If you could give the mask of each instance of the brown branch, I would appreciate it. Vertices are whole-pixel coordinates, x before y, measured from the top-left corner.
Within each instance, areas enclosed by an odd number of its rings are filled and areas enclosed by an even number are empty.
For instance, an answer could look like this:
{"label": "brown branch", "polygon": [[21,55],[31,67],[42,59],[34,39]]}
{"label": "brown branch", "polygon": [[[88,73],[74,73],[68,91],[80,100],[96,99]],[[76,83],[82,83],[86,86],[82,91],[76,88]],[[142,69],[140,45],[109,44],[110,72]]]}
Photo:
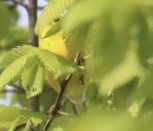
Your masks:
{"label": "brown branch", "polygon": [[20,5],[26,9],[28,9],[28,4],[26,4],[25,5],[24,0],[2,0],[8,2],[9,2],[9,1],[14,3],[14,8],[16,5]]}
{"label": "brown branch", "polygon": [[58,95],[55,101],[55,103],[50,109],[49,113],[50,113],[54,116],[56,117],[58,114],[58,112],[61,106],[61,100],[66,87],[70,80],[72,76],[72,74],[68,74],[65,79],[61,82],[60,86],[60,90]]}
{"label": "brown branch", "polygon": [[[34,32],[35,25],[37,20],[37,0],[29,0],[28,8],[27,10],[28,14],[29,26],[29,35],[28,44],[33,46],[38,47],[38,39]],[[39,95],[35,96],[29,99],[29,105],[32,111],[39,111],[39,96],[37,96]]]}
{"label": "brown branch", "polygon": [[[25,8],[26,9],[30,8],[28,7],[29,5],[24,3],[24,0],[2,0],[8,2],[13,2],[14,3],[13,7],[17,7],[15,6],[19,5]],[[41,10],[45,8],[45,6],[37,6],[37,10]]]}
{"label": "brown branch", "polygon": [[35,25],[37,20],[37,0],[29,0],[28,11],[29,26],[29,37],[28,44],[33,46],[38,47],[38,39],[34,32]]}
{"label": "brown branch", "polygon": [[56,117],[58,114],[58,112],[61,106],[61,99],[66,88],[66,87],[72,76],[72,74],[68,74],[65,79],[61,82],[60,86],[60,90],[55,101],[54,105],[50,108],[49,113],[53,115],[46,121],[46,122],[43,128],[43,131],[47,131],[51,124],[55,116]]}
{"label": "brown branch", "polygon": [[24,90],[21,85],[17,84],[11,84],[7,85],[10,86],[16,88],[17,90],[24,91]]}
{"label": "brown branch", "polygon": [[20,5],[26,9],[28,9],[28,4],[26,4],[22,1],[24,0],[12,0],[17,6],[17,4]]}
{"label": "brown branch", "polygon": [[[65,90],[70,80],[71,80],[72,74],[68,74],[65,78],[65,80],[64,78],[60,84],[60,90],[55,101],[54,105],[50,108],[49,113],[53,116],[49,118],[46,122],[43,128],[43,131],[47,131],[50,126],[51,125],[54,118],[55,117],[59,114],[58,112],[61,106],[61,100]],[[78,53],[75,58],[74,60],[74,64],[75,63],[79,65],[81,63],[79,61],[80,57],[80,53]]]}
{"label": "brown branch", "polygon": [[[35,25],[37,20],[37,0],[28,0],[29,2],[30,3],[26,4],[25,5],[24,0],[3,0],[6,1],[10,1],[14,3],[14,6],[19,5],[20,5],[26,9],[28,14],[29,27],[28,40],[28,44],[33,46],[38,47],[38,39],[34,32]],[[35,96],[35,97],[29,99],[29,105],[32,111],[39,111],[39,96]]]}
{"label": "brown branch", "polygon": [[49,128],[51,124],[54,119],[55,118],[51,116],[46,122],[44,128],[43,126],[43,131],[47,131]]}

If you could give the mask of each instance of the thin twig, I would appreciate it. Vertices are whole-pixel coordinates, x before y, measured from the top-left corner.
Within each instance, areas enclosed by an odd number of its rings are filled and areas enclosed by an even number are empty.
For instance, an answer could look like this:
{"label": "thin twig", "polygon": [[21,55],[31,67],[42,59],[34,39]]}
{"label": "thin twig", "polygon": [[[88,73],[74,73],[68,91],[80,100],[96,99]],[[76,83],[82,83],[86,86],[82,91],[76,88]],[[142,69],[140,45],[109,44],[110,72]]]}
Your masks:
{"label": "thin twig", "polygon": [[[65,80],[64,78],[60,84],[60,90],[55,101],[54,105],[50,108],[49,112],[52,116],[52,117],[48,119],[43,128],[43,131],[47,131],[48,129],[51,125],[54,118],[55,117],[58,115],[58,112],[61,106],[61,100],[63,95],[68,83],[69,83],[70,80],[72,76],[72,74],[68,74],[65,78]],[[80,64],[79,61],[80,57],[80,53],[78,53],[75,58],[74,60],[74,64],[75,63],[79,65]]]}
{"label": "thin twig", "polygon": [[12,0],[14,3],[20,5],[26,9],[28,9],[28,4],[26,4],[22,1],[24,0],[19,1],[21,0]]}
{"label": "thin twig", "polygon": [[61,82],[60,86],[60,90],[55,101],[55,104],[50,108],[49,113],[53,116],[47,120],[43,128],[43,131],[47,131],[51,124],[55,116],[56,117],[58,114],[58,112],[61,106],[61,102],[60,104],[61,100],[61,99],[66,88],[66,87],[72,76],[72,74],[68,74],[65,79]]}
{"label": "thin twig", "polygon": [[51,124],[54,118],[52,115],[46,122],[44,128],[43,126],[43,131],[47,131]]}
{"label": "thin twig", "polygon": [[[2,0],[7,2],[8,1],[9,1],[14,3],[13,7],[17,6],[18,5],[22,6],[23,7],[27,10],[28,10],[29,6],[29,5],[24,3],[24,0]],[[37,6],[37,10],[41,10],[45,8],[45,6]]]}
{"label": "thin twig", "polygon": [[13,87],[19,91],[24,92],[24,90],[21,85],[15,84],[11,84],[7,85]]}
{"label": "thin twig", "polygon": [[18,5],[20,5],[26,9],[28,9],[28,4],[26,4],[25,5],[24,0],[2,0],[5,1],[9,1],[13,2],[15,6]]}

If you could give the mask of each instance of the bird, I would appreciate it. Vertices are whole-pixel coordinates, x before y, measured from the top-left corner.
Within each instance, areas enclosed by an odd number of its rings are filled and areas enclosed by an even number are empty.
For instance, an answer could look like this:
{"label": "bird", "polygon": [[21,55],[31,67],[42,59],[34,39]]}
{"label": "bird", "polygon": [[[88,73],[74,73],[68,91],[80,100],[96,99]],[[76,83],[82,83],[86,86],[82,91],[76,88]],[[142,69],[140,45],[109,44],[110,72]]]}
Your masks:
{"label": "bird", "polygon": [[[89,78],[87,75],[80,73],[74,73],[68,83],[64,92],[64,96],[65,96],[72,102],[77,113],[78,114],[80,114],[84,109],[84,105],[86,98],[85,93],[89,84]],[[59,31],[53,35],[52,35],[48,37],[44,37],[49,30],[55,25],[51,24],[50,24],[43,30],[41,39],[40,37],[39,40],[39,48],[44,49],[61,56],[69,61],[74,61],[75,56],[68,50],[71,49],[67,46],[74,46],[74,49],[76,45],[66,43],[66,40],[64,39],[62,30]],[[60,84],[62,80],[65,76],[63,78],[63,76],[58,79],[54,79],[54,76],[52,72],[48,70],[46,72],[46,79],[51,87],[58,93],[59,93],[60,89]],[[78,52],[79,56],[79,65],[84,68],[85,66],[85,61],[83,58],[85,53],[83,51],[79,51],[81,52]]]}

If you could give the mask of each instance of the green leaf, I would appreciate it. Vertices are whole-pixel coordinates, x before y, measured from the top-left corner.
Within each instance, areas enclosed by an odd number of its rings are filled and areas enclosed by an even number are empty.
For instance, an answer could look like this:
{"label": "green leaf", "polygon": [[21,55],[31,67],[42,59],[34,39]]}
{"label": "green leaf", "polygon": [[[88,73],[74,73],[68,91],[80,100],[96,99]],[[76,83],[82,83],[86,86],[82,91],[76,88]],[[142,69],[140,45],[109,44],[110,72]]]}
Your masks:
{"label": "green leaf", "polygon": [[153,93],[152,83],[153,79],[153,69],[151,69],[151,70],[148,74],[148,75],[145,80],[141,85],[134,93],[134,98],[141,100],[142,99],[152,97]]}
{"label": "green leaf", "polygon": [[10,20],[11,16],[9,10],[7,6],[4,2],[1,2],[0,5],[0,16],[6,15],[5,16],[5,18],[4,16],[2,20],[1,18],[0,25],[0,29],[1,29],[0,33],[0,37],[3,36],[5,36],[6,35],[8,31],[10,26],[11,26],[11,18]]}
{"label": "green leaf", "polygon": [[5,107],[7,106],[0,106],[0,115],[1,113],[0,122],[0,128],[11,129],[9,130],[13,129],[12,130],[19,125],[24,123],[28,121],[27,120],[33,121],[32,122],[35,127],[42,122],[46,120],[47,120],[48,117],[42,113],[38,112],[40,113],[33,112],[26,109],[23,109],[11,106]]}
{"label": "green leaf", "polygon": [[62,75],[65,75],[69,73],[73,73],[77,71],[82,71],[82,69],[72,62],[71,62],[60,56],[46,50],[33,47],[29,46],[22,46],[17,48],[16,48],[7,53],[5,57],[3,59],[0,64],[1,69],[3,69],[3,70],[0,76],[0,87],[2,90],[2,87],[11,82],[13,82],[21,78],[22,84],[26,92],[27,98],[29,98],[39,94],[43,91],[43,84],[45,72],[45,69],[53,72],[53,74],[56,78]]}
{"label": "green leaf", "polygon": [[79,25],[78,27],[71,31],[70,35],[67,36],[67,35],[63,33],[64,39],[65,37],[65,43],[67,44],[65,44],[67,51],[68,52],[70,52],[68,53],[72,55],[70,56],[74,56],[79,52],[83,53],[81,54],[84,55],[84,53],[86,50],[86,45],[85,47],[86,43],[86,40],[89,28],[89,25]]}
{"label": "green leaf", "polygon": [[9,32],[8,30],[7,35],[3,36],[0,40],[0,50],[9,50],[13,48],[15,48],[15,47],[20,45],[20,46],[26,43],[27,43],[27,38],[28,40],[27,35],[28,31],[26,27],[11,26],[9,29]]}
{"label": "green leaf", "polygon": [[26,55],[30,52],[35,51],[33,50],[35,49],[30,46],[18,46],[17,48],[13,48],[12,50],[8,52],[0,62],[0,69],[4,69],[5,68],[9,65],[14,61],[20,58],[21,57]]}
{"label": "green leaf", "polygon": [[82,69],[77,66],[77,65],[72,62],[67,60],[60,56],[51,52],[44,50],[40,49],[42,50],[39,50],[39,56],[38,56],[40,60],[49,71],[53,72],[53,73],[55,77],[56,78],[62,75],[68,74],[69,73],[73,73],[77,71],[82,71]]}
{"label": "green leaf", "polygon": [[51,24],[57,19],[61,17],[61,15],[68,7],[72,5],[75,0],[51,0],[42,12],[36,24],[35,31],[35,33],[39,35],[39,37],[42,37],[42,31],[47,25]]}
{"label": "green leaf", "polygon": [[[124,13],[119,11],[127,10],[132,7],[133,9],[136,4],[136,6],[138,5],[145,4],[140,0],[139,2],[138,0],[128,1],[114,0],[115,1],[109,0],[105,1],[101,0],[97,0],[95,3],[95,0],[84,0],[82,1],[78,1],[70,10],[67,16],[66,17],[64,24],[64,30],[65,34],[67,34],[71,33],[71,31],[79,25],[80,25],[93,22],[94,20],[98,19],[104,15],[106,13],[108,13],[112,11],[112,9],[117,8],[120,10],[114,11],[113,10],[112,14],[118,13],[120,14]],[[120,20],[119,18],[118,21],[115,22],[119,23]],[[126,8],[121,8],[124,7]],[[119,16],[120,18],[120,15]]]}
{"label": "green leaf", "polygon": [[25,56],[21,57],[21,58],[16,60],[5,69],[0,76],[0,89],[2,89],[2,87],[3,87],[16,77],[19,75],[20,75],[20,74],[22,70],[26,64],[27,60],[28,60],[29,56]]}
{"label": "green leaf", "polygon": [[137,19],[138,22],[137,22],[139,26],[138,29],[139,27],[139,32],[136,37],[137,41],[138,40],[140,48],[140,59],[141,59],[143,63],[147,61],[150,57],[153,57],[153,30],[152,21],[153,23],[153,14],[151,13],[153,9],[152,4],[151,2],[147,4],[147,8],[145,8],[145,6],[140,10],[142,10],[142,14],[140,15],[139,16]]}
{"label": "green leaf", "polygon": [[111,71],[105,75],[105,76],[100,82],[100,87],[102,88],[99,88],[100,93],[107,96],[107,95],[109,96],[115,90],[125,85],[132,80],[136,78],[139,78],[139,83],[142,83],[146,75],[146,69],[141,65],[138,54],[138,45],[132,44],[131,45],[127,52],[125,56],[125,59],[117,66]]}
{"label": "green leaf", "polygon": [[33,57],[32,59],[28,60],[26,65],[21,75],[21,77],[22,85],[25,90],[29,90],[30,86],[33,84],[34,78],[37,71],[38,61],[37,57]]}
{"label": "green leaf", "polygon": [[[9,131],[11,131],[16,130],[17,126],[24,125],[26,125],[27,121],[27,118],[23,116],[20,116],[16,118],[12,123],[10,129],[9,127]],[[22,127],[21,126],[21,128],[22,128]]]}
{"label": "green leaf", "polygon": [[28,60],[27,64],[24,69],[21,75],[21,79],[23,88],[25,89],[27,98],[29,98],[41,93],[43,89],[43,85],[44,73],[44,68],[43,66],[39,61],[37,57],[37,56],[34,57]]}
{"label": "green leaf", "polygon": [[38,66],[35,74],[33,83],[29,90],[27,89],[26,88],[26,92],[27,98],[29,98],[35,96],[39,94],[43,91],[44,77],[45,70],[43,65],[41,64],[38,65]]}
{"label": "green leaf", "polygon": [[69,34],[70,36],[71,31],[79,25],[85,24],[90,22],[98,17],[100,17],[100,14],[103,13],[101,12],[107,8],[105,6],[109,4],[105,4],[110,2],[109,0],[107,1],[109,2],[105,1],[107,2],[101,0],[97,0],[95,3],[95,0],[84,0],[82,1],[78,1],[69,12],[65,19],[63,27],[64,27],[64,32],[67,36]]}
{"label": "green leaf", "polygon": [[[110,72],[111,72],[117,68],[125,58],[126,53],[131,43],[138,44],[138,55],[140,55],[140,51],[144,50],[143,49],[141,44],[146,45],[145,40],[141,41],[143,39],[147,39],[151,44],[153,42],[147,38],[149,37],[142,36],[144,27],[146,30],[145,10],[144,10],[145,6],[142,3],[142,1],[136,1],[138,0],[120,2],[120,0],[112,2],[113,1],[101,1],[99,0],[95,5],[93,0],[89,0],[89,4],[86,0],[85,1],[81,1],[75,4],[73,8],[69,12],[66,18],[64,25],[64,33],[67,36],[71,36],[71,32],[72,32],[81,25],[89,25],[90,27],[87,33],[86,42],[86,46],[87,54],[91,55],[87,62],[88,69],[92,77],[96,80],[103,77]],[[84,18],[80,12],[84,12],[90,9],[92,10]],[[102,7],[99,6],[95,7],[98,3],[102,3]],[[136,39],[138,33],[142,34],[137,38],[142,38],[140,39]],[[150,48],[152,50],[151,46],[146,46],[146,48]],[[94,9],[98,10],[100,11],[95,12]],[[138,56],[138,59],[141,59],[140,56]],[[145,52],[148,53],[146,49]],[[88,3],[89,7],[87,7]],[[93,8],[89,8],[90,6]],[[70,19],[72,19],[71,21],[70,23]],[[140,33],[140,29],[142,29]]]}
{"label": "green leaf", "polygon": [[[0,64],[1,62],[4,58],[4,57],[7,53],[7,51],[4,51],[0,52]],[[2,72],[3,68],[4,67],[0,67],[0,74]]]}
{"label": "green leaf", "polygon": [[63,131],[65,130],[60,127],[56,127],[58,128],[54,128],[53,130],[50,131]]}
{"label": "green leaf", "polygon": [[53,27],[49,29],[45,35],[45,36],[42,37],[45,38],[46,38],[50,36],[55,34],[60,31],[62,22],[62,20],[61,20],[54,25],[53,26]]}
{"label": "green leaf", "polygon": [[0,64],[0,66],[3,70],[4,69],[0,76],[0,89],[10,82],[15,78],[19,76],[21,74],[22,70],[25,66],[28,59],[34,55],[34,48],[33,48],[30,46],[22,46],[24,47],[19,47],[14,49],[9,52],[8,53],[3,59]]}

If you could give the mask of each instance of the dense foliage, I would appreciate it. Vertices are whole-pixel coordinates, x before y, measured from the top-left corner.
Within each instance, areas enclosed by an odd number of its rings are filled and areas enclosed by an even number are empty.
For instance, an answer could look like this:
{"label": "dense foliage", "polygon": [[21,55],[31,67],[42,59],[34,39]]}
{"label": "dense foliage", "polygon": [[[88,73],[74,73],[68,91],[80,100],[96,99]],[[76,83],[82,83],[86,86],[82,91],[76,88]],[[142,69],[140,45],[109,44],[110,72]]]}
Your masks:
{"label": "dense foliage", "polygon": [[[35,32],[39,38],[47,38],[56,35],[57,32],[62,31],[67,49],[70,54],[75,54],[82,51],[86,56],[86,65],[84,69],[81,67],[61,56],[43,49],[29,46],[20,46],[9,51],[0,62],[0,89],[4,90],[5,85],[9,84],[20,83],[26,93],[25,97],[29,98],[34,96],[40,94],[42,101],[42,111],[46,111],[51,105],[56,97],[56,93],[49,88],[46,88],[45,74],[48,70],[52,72],[56,80],[64,76],[62,75],[73,73],[82,73],[90,77],[90,84],[86,91],[86,110],[77,118],[71,102],[68,100],[64,100],[66,101],[61,109],[61,116],[57,117],[53,122],[49,130],[52,131],[92,131],[94,130],[99,131],[103,130],[108,131],[119,131],[121,130],[142,131],[146,130],[151,131],[153,128],[152,122],[153,118],[153,90],[152,86],[153,72],[152,66],[153,62],[153,0],[106,0],[50,0],[38,19],[35,29]],[[27,109],[12,107],[8,107],[0,106],[0,129],[5,130],[14,130],[21,125],[25,124],[25,130],[32,128],[35,130],[42,130],[44,123],[48,118],[49,116],[41,112],[37,114]],[[13,32],[14,36],[10,37],[3,36],[2,30],[0,33],[0,50],[2,50],[1,44],[3,39],[8,40],[5,43],[9,49],[16,46],[9,45],[9,43],[16,44],[16,40],[20,39],[19,44],[23,44],[24,37],[17,34],[21,31],[11,25],[15,18],[16,12],[14,17],[9,17],[10,23],[8,19],[0,24],[0,28],[5,29],[7,36]],[[54,26],[48,30],[45,36],[43,36],[43,30],[51,24]],[[3,2],[3,10],[10,15],[6,7]],[[10,28],[4,26],[6,22],[9,22]],[[8,118],[5,114],[12,116]],[[58,19],[61,19],[57,22],[54,22]],[[51,92],[44,92],[48,90]]]}

